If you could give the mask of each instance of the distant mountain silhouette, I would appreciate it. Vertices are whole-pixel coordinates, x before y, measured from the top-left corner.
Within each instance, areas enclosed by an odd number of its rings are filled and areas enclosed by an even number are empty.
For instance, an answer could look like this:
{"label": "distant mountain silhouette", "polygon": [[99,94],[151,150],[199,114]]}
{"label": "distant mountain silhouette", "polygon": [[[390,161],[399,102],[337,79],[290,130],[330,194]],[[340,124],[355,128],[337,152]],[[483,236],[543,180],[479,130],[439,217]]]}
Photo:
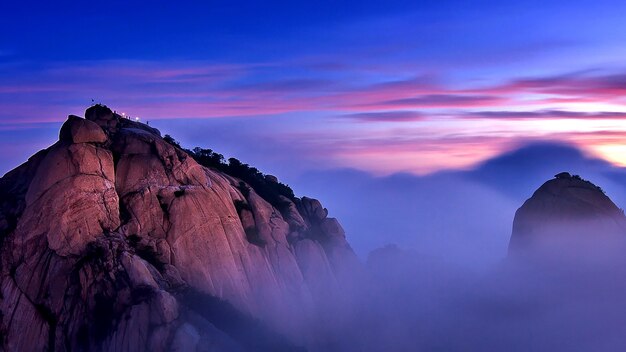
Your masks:
{"label": "distant mountain silhouette", "polygon": [[587,156],[579,149],[573,146],[560,143],[543,142],[541,143],[533,143],[492,158],[477,166],[474,170],[467,172],[468,177],[495,188],[499,191],[515,198],[527,197],[536,185],[551,177],[562,170],[568,170],[575,174],[596,175],[603,174],[615,169],[611,164],[604,160]]}

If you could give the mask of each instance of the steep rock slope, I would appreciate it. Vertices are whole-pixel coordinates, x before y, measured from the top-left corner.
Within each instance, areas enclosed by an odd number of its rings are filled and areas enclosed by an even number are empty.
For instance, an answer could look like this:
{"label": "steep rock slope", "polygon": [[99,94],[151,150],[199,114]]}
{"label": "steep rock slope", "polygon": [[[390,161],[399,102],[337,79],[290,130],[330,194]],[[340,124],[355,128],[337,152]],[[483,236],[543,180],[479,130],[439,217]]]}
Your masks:
{"label": "steep rock slope", "polygon": [[623,211],[614,204],[598,186],[575,175],[564,172],[555,176],[555,178],[544,183],[516,212],[509,247],[509,252],[523,251],[550,242],[558,244],[560,240],[570,241],[603,237],[626,238],[626,218]]}
{"label": "steep rock slope", "polygon": [[[217,170],[201,166],[184,151],[166,142],[156,129],[121,117],[104,106],[96,105],[86,110],[85,119],[71,115],[61,128],[59,141],[0,178],[0,301],[2,345],[7,350],[151,350],[237,350],[243,342],[219,332],[220,317],[204,312],[186,298],[224,300],[246,315],[253,316],[305,344],[302,330],[315,305],[337,290],[359,265],[341,227],[315,199],[282,199],[281,210],[274,207],[242,181]],[[251,346],[244,341],[243,347],[260,349],[273,345]]]}

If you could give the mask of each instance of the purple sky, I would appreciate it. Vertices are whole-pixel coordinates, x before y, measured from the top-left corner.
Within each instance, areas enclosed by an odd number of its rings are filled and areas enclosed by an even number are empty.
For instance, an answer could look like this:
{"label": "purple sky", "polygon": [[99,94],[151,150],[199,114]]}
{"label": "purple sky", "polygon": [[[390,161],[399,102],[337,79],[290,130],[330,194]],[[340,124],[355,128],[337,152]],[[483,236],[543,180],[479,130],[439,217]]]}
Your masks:
{"label": "purple sky", "polygon": [[625,26],[622,16],[626,3],[615,1],[529,1],[505,4],[494,1],[446,1],[435,2],[408,1],[364,2],[321,1],[306,5],[283,1],[245,2],[216,2],[181,5],[165,2],[148,5],[114,1],[100,6],[61,1],[48,4],[6,1],[0,7],[0,30],[7,35],[0,37],[0,172],[6,172],[39,149],[55,141],[58,128],[68,114],[81,114],[93,99],[157,127],[189,146],[206,146],[256,165],[265,171],[289,177],[316,170],[352,168],[379,175],[401,172],[424,174],[444,169],[467,169],[481,161],[535,140],[565,141],[619,165],[625,165],[626,103]]}

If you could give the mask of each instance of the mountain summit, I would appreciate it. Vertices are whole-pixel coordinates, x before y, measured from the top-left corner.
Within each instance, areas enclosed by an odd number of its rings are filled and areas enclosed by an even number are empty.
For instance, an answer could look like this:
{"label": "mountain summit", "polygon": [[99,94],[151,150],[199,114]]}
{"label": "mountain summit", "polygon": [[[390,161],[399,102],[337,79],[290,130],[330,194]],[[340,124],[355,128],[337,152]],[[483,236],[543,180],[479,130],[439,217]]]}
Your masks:
{"label": "mountain summit", "polygon": [[200,165],[198,155],[193,155],[161,136],[158,130],[118,115],[105,106],[95,105],[86,110],[85,118],[70,116],[61,128],[58,142],[32,156],[29,160],[0,179],[0,301],[2,345],[4,350],[38,351],[47,350],[187,351],[204,350],[289,350],[294,344],[272,334],[273,329],[304,341],[298,322],[311,315],[312,308],[333,294],[358,263],[341,227],[315,199],[293,197],[275,177],[264,175],[240,162],[222,169]]}
{"label": "mountain summit", "polygon": [[586,240],[603,237],[626,238],[626,218],[622,209],[618,208],[604,192],[601,188],[577,175],[572,175],[566,171],[555,175],[554,179],[545,182],[516,212],[509,247],[509,252],[531,249],[542,244],[562,244],[580,239]]}

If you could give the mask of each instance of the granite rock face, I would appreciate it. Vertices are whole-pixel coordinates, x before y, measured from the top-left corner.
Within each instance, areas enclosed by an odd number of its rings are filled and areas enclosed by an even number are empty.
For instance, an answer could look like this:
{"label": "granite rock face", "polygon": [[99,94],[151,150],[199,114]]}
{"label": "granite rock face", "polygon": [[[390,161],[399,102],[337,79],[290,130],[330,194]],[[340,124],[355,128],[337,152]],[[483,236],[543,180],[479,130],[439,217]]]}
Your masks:
{"label": "granite rock face", "polygon": [[555,174],[555,178],[544,183],[516,212],[509,247],[509,253],[532,249],[543,244],[564,244],[569,241],[607,238],[626,239],[626,218],[622,209],[618,208],[604,193],[602,189],[590,182],[583,179],[576,175],[573,176],[566,172]]}
{"label": "granite rock face", "polygon": [[103,143],[107,140],[107,136],[103,130],[94,122],[71,114],[61,128],[59,139],[62,140],[74,143]]}
{"label": "granite rock face", "polygon": [[99,105],[88,109],[84,118],[70,116],[61,129],[59,141],[0,178],[0,300],[2,347],[6,350],[51,350],[182,351],[239,350],[240,342],[219,329],[219,316],[213,321],[182,299],[185,292],[193,292],[227,302],[243,314],[253,317],[300,344],[307,340],[304,325],[317,303],[340,288],[343,279],[359,266],[339,224],[314,198],[282,199],[284,206],[277,209],[256,193],[252,186],[242,193],[242,181],[217,170],[202,166],[182,150],[166,142],[156,129],[121,117],[107,108]]}

